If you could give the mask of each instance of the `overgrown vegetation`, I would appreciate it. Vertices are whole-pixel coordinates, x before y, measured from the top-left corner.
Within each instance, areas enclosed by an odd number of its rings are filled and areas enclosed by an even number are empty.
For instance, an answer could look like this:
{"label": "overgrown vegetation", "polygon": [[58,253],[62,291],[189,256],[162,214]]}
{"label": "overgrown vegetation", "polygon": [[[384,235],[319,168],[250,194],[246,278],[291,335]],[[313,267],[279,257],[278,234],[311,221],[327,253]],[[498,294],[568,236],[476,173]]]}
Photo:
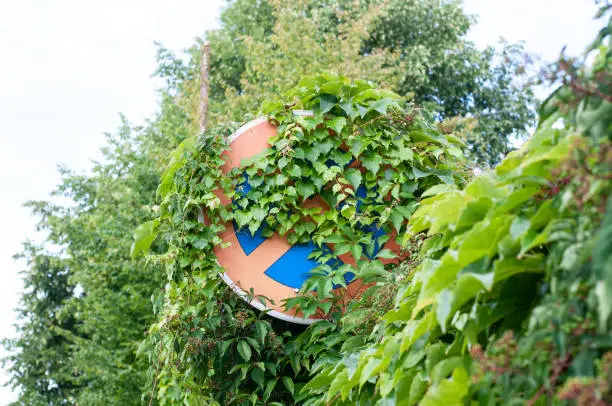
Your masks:
{"label": "overgrown vegetation", "polygon": [[[155,330],[160,347],[160,393],[170,389],[189,403],[209,396],[219,403],[380,404],[463,404],[470,399],[480,404],[551,403],[605,404],[609,402],[610,307],[608,287],[610,275],[609,223],[603,220],[612,180],[609,117],[609,71],[608,32],[604,30],[597,44],[588,51],[598,52],[592,67],[560,65],[567,82],[543,105],[538,130],[520,150],[510,153],[495,170],[484,172],[464,186],[453,179],[459,172],[439,170],[452,154],[452,128],[436,135],[415,113],[393,102],[394,96],[333,77],[307,78],[289,94],[293,102],[274,105],[267,112],[280,129],[270,152],[249,162],[228,177],[222,175],[220,154],[226,146],[217,133],[203,137],[192,153],[183,150],[169,171],[175,186],[165,190],[161,218],[155,221],[172,248],[165,256],[173,278],[166,299],[166,314]],[[302,295],[286,304],[326,318],[297,336],[287,333],[273,360],[258,326],[263,316],[251,310],[237,320],[247,326],[239,335],[225,335],[230,309],[206,313],[211,298],[228,289],[217,280],[220,270],[210,254],[223,221],[231,219],[255,232],[261,225],[299,243],[304,235],[318,244],[335,243],[335,256],[350,252],[357,263],[329,266],[329,255],[322,255],[320,270],[303,285]],[[406,248],[418,252],[406,266],[366,259],[374,250],[374,238],[362,226],[372,224],[384,228],[386,235],[400,235]],[[347,271],[376,285],[349,305],[346,317],[335,305],[332,284],[342,285]],[[302,210],[301,203],[314,194],[323,194],[334,211]],[[185,351],[184,344],[212,332],[207,352]],[[217,187],[236,200],[237,207],[222,207],[213,192]],[[204,226],[197,221],[196,207],[205,206],[213,226]],[[314,119],[293,117],[290,108],[314,109]],[[244,180],[244,172],[255,185],[246,195],[234,191]],[[364,170],[341,170],[352,158],[360,161]],[[182,330],[163,331],[169,320],[181,320]],[[352,196],[360,185],[368,191],[363,198]],[[381,313],[372,315],[373,298],[377,299]]]}
{"label": "overgrown vegetation", "polygon": [[[4,343],[14,354],[5,360],[21,393],[17,404],[401,404],[611,404],[610,349],[612,191],[610,20],[583,59],[562,59],[550,76],[562,85],[541,107],[538,130],[520,150],[509,153],[500,165],[473,178],[463,152],[483,165],[495,163],[510,150],[510,138],[522,132],[530,119],[530,93],[512,78],[523,70],[519,48],[510,45],[500,52],[508,57],[500,65],[493,49],[481,53],[464,39],[471,20],[456,4],[442,1],[302,2],[228,1],[221,31],[208,34],[213,50],[211,116],[217,127],[198,136],[198,52],[195,46],[187,64],[161,49],[159,75],[167,79],[159,115],[142,129],[124,125],[88,176],[65,171],[56,193],[74,203],[29,202],[48,238],[40,247],[29,243],[24,248],[26,292],[21,299],[19,337]],[[251,308],[220,281],[212,252],[221,223],[233,218],[243,227],[284,233],[293,243],[313,238],[317,244],[335,243],[335,254],[354,259],[356,264],[326,265],[302,287],[302,295],[288,304],[325,319],[307,328],[286,325]],[[225,138],[237,127],[226,120],[243,120],[266,100],[263,112],[280,127],[274,149],[227,176],[222,174],[220,152],[227,147]],[[345,285],[348,271],[373,284],[346,304],[332,292],[333,285]],[[321,70],[371,78],[379,82],[351,81],[333,73],[303,79],[281,104],[277,95],[297,85],[300,78]],[[320,193],[332,209],[324,212],[303,209],[303,200]],[[236,199],[237,207],[223,207],[211,192],[219,187]],[[398,258],[377,246],[391,238],[404,246]],[[292,108],[313,109],[314,118],[293,117]],[[254,188],[248,193],[235,192],[246,174]],[[202,206],[213,223],[206,228],[196,218]],[[131,233],[140,223],[134,248],[135,259],[130,258]],[[458,115],[478,117],[478,126],[453,118]],[[325,264],[331,253],[322,249],[320,261]],[[149,249],[152,255],[147,262],[139,252]],[[355,157],[361,166],[345,166]],[[381,83],[400,94],[379,89]]]}
{"label": "overgrown vegetation", "polygon": [[[135,250],[145,249],[159,230],[168,250],[154,259],[166,263],[169,284],[166,290],[165,307],[159,322],[151,330],[151,348],[159,348],[155,363],[159,365],[157,386],[159,396],[169,391],[188,403],[196,403],[208,395],[223,404],[283,398],[283,403],[293,403],[293,398],[281,395],[288,390],[297,395],[308,375],[309,364],[317,360],[317,355],[287,334],[281,343],[283,328],[275,331],[269,343],[270,324],[267,317],[239,302],[215,299],[231,290],[218,278],[222,271],[212,250],[222,243],[219,234],[230,220],[253,233],[262,228],[264,237],[277,232],[293,243],[313,241],[321,248],[318,259],[322,263],[302,288],[303,295],[291,300],[290,305],[299,306],[305,317],[326,315],[331,327],[341,319],[344,300],[332,288],[346,285],[345,276],[350,272],[367,283],[391,284],[400,275],[386,271],[381,259],[394,257],[390,251],[377,248],[404,232],[404,223],[412,214],[424,192],[434,185],[463,184],[461,141],[445,127],[445,134],[418,109],[406,104],[394,93],[376,89],[366,82],[331,76],[305,78],[289,95],[289,103],[275,103],[267,105],[266,116],[278,125],[279,134],[268,151],[226,176],[221,170],[228,132],[223,127],[194,141],[189,139],[179,147],[160,185],[161,205],[159,218],[141,227]],[[309,208],[305,204],[312,196],[321,196],[331,209]],[[312,109],[315,117],[293,117],[293,109]],[[215,190],[221,190],[235,205],[222,206]],[[198,219],[199,207],[203,207],[210,224],[204,225]],[[356,267],[346,260],[338,263],[337,257],[349,252]],[[241,187],[247,180],[251,190],[244,192]],[[333,253],[322,248],[328,244],[334,244]],[[353,159],[359,161],[359,167],[348,166]],[[163,404],[173,397],[158,396]],[[388,269],[393,270],[397,263],[389,262]],[[284,347],[293,347],[294,351],[287,353]]]}

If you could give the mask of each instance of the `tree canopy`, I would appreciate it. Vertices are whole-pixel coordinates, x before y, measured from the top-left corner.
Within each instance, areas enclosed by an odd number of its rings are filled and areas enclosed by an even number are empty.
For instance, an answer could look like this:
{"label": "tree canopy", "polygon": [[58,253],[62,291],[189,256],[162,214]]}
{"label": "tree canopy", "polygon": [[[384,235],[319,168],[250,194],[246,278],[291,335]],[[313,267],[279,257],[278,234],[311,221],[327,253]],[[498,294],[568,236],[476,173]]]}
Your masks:
{"label": "tree canopy", "polygon": [[159,117],[143,129],[125,123],[116,134],[108,135],[102,162],[95,163],[89,175],[75,173],[62,168],[62,182],[53,193],[54,200],[69,199],[69,204],[59,204],[52,201],[29,202],[28,205],[39,219],[38,228],[48,234],[42,248],[27,243],[21,256],[26,259],[24,276],[26,291],[21,300],[17,339],[3,342],[8,349],[16,352],[4,361],[13,377],[11,383],[21,390],[17,404],[58,404],[119,405],[138,404],[148,382],[148,363],[145,357],[138,357],[137,353],[148,327],[154,320],[150,297],[163,286],[163,276],[155,267],[130,257],[131,237],[136,226],[149,218],[154,212],[155,193],[166,154],[188,135],[184,130],[186,118],[167,97]]}
{"label": "tree canopy", "polygon": [[234,0],[228,2],[221,18],[222,28],[207,35],[212,51],[212,86],[213,110],[221,122],[227,118],[241,120],[246,112],[256,111],[262,102],[288,90],[302,77],[324,70],[347,76],[367,78],[413,100],[416,104],[438,113],[441,119],[459,116],[477,118],[477,124],[469,138],[470,152],[482,165],[493,165],[512,148],[513,139],[525,136],[527,127],[533,123],[533,94],[528,86],[527,63],[521,44],[502,43],[481,51],[466,39],[466,35],[475,18],[465,13],[459,2],[440,0],[379,0],[355,2],[346,0],[320,1],[282,1]]}

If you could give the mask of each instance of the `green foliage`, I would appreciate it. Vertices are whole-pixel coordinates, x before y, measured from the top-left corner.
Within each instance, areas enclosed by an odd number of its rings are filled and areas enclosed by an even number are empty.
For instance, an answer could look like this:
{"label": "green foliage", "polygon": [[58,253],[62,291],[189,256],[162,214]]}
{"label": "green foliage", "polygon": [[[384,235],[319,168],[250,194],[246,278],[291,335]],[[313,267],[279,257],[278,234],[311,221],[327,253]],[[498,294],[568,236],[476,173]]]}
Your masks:
{"label": "green foliage", "polygon": [[533,120],[533,95],[526,81],[527,62],[521,45],[501,44],[497,50],[492,47],[480,50],[466,40],[466,33],[475,19],[465,14],[459,3],[439,0],[345,1],[282,1],[233,0],[228,2],[221,18],[222,28],[208,34],[212,52],[211,79],[211,112],[215,121],[242,120],[245,114],[254,111],[263,101],[272,99],[295,85],[301,77],[327,71],[346,76],[367,78],[412,99],[419,105],[447,120],[457,116],[477,118],[477,123],[468,141],[470,154],[482,165],[494,165],[511,149],[513,138],[521,138]]}
{"label": "green foliage", "polygon": [[23,256],[26,260],[24,278],[27,289],[20,305],[21,320],[17,327],[19,338],[4,343],[10,354],[4,361],[12,375],[11,384],[20,392],[17,404],[38,405],[56,404],[127,405],[138,404],[149,382],[147,357],[137,357],[137,352],[146,330],[153,320],[150,297],[162,284],[163,277],[157,269],[141,260],[131,260],[130,249],[134,228],[151,217],[161,168],[168,150],[174,148],[185,137],[186,117],[170,98],[165,97],[159,117],[144,129],[132,128],[125,122],[117,134],[108,136],[108,146],[103,150],[104,162],[94,164],[90,174],[77,174],[61,168],[62,180],[53,195],[53,200],[27,203],[39,220],[38,228],[46,235],[41,248],[26,244]]}
{"label": "green foliage", "polygon": [[69,364],[64,361],[73,353],[71,346],[79,337],[74,308],[66,304],[73,296],[74,287],[69,280],[69,272],[66,263],[56,255],[45,252],[31,243],[26,243],[19,258],[26,261],[27,269],[24,276],[25,284],[25,292],[20,299],[19,320],[23,325],[20,336],[15,339],[2,341],[5,347],[11,349],[20,349],[20,353],[10,355],[3,360],[3,364],[12,374],[10,383],[21,386],[19,402],[25,405],[56,405],[73,404],[77,393],[81,387]]}
{"label": "green foliage", "polygon": [[[406,239],[427,230],[429,237],[420,250],[422,260],[407,284],[400,288],[394,308],[383,317],[385,332],[382,340],[343,354],[343,359],[359,359],[352,369],[347,362],[331,363],[318,374],[333,377],[331,388],[326,388],[322,401],[329,402],[337,396],[349,405],[364,392],[375,393],[370,399],[385,398],[400,404],[429,403],[460,404],[469,389],[467,380],[469,357],[464,353],[467,346],[490,340],[507,329],[518,328],[536,299],[538,285],[546,269],[545,258],[540,247],[550,241],[551,228],[562,218],[552,199],[541,201],[535,198],[541,186],[550,180],[552,170],[567,156],[572,138],[566,131],[543,128],[519,151],[510,155],[495,171],[479,176],[463,189],[452,188],[423,199],[415,213],[411,216]],[[339,379],[346,380],[339,386],[333,384]],[[431,194],[442,189],[437,187]]]}
{"label": "green foliage", "polygon": [[[221,174],[223,138],[232,131],[221,129],[180,150],[166,176],[158,231],[170,249],[157,259],[166,262],[170,282],[162,321],[153,327],[159,402],[187,402],[315,404],[463,404],[470,400],[479,404],[563,402],[607,403],[609,392],[609,342],[609,225],[599,226],[611,188],[609,128],[599,122],[607,116],[589,115],[589,110],[605,108],[609,65],[599,57],[594,71],[586,67],[567,72],[572,98],[552,99],[543,107],[538,131],[519,151],[511,152],[495,170],[483,173],[464,187],[455,179],[457,167],[444,168],[426,159],[457,156],[457,147],[444,124],[434,129],[420,110],[405,106],[393,94],[366,88],[364,82],[349,83],[332,75],[305,79],[290,93],[291,103],[268,103],[264,109],[280,130],[270,151],[245,163],[227,177]],[[235,333],[232,315],[247,313],[248,320],[266,320],[233,297],[222,329],[191,318],[216,316],[209,308],[210,296],[226,298],[227,288],[218,282],[219,267],[210,253],[224,222],[232,219],[253,232],[261,226],[266,234],[276,230],[294,242],[312,239],[319,244],[334,243],[334,254],[351,253],[358,266],[322,267],[302,286],[301,295],[286,304],[326,319],[297,334],[287,335],[275,358],[262,358],[250,341],[262,334],[255,327]],[[401,236],[406,248],[399,261],[391,264],[364,258],[373,241],[360,227],[361,222],[378,225]],[[348,270],[372,284],[365,293],[347,303],[331,292],[333,284],[343,285]],[[319,193],[334,210],[323,212],[301,207],[304,200]],[[188,341],[214,336],[212,352],[197,354],[189,351]],[[212,192],[220,188],[237,202],[238,208],[229,212]],[[366,186],[364,217],[356,208],[355,187]],[[293,109],[313,109],[313,118],[293,117]],[[254,188],[245,194],[236,189],[247,175]],[[197,218],[201,206],[213,224],[203,227]],[[358,158],[364,170],[341,167],[353,157]],[[222,343],[238,336],[228,345],[235,359],[229,359]],[[181,320],[182,329],[167,329],[170,320]],[[264,361],[263,375],[250,373]],[[322,252],[320,262],[325,263],[330,255]],[[275,365],[274,372],[265,368],[267,362]]]}
{"label": "green foliage", "polygon": [[[576,68],[560,65],[562,71],[568,72],[569,80],[543,108],[542,121],[536,134],[518,151],[510,153],[497,168],[476,178],[463,189],[434,187],[410,219],[405,239],[428,233],[420,250],[421,262],[406,283],[399,288],[394,308],[384,315],[378,329],[385,330],[361,346],[340,352],[341,360],[331,360],[304,389],[320,396],[312,404],[352,404],[365,397],[372,404],[462,404],[470,400],[478,404],[548,404],[573,400],[579,404],[609,404],[611,387],[609,383],[610,320],[609,283],[610,278],[609,215],[600,227],[612,186],[612,162],[609,118],[595,113],[609,107],[609,48],[601,42],[593,67]],[[609,39],[609,29],[604,29],[601,41]],[[559,118],[565,122],[565,128],[558,125]]]}
{"label": "green foliage", "polygon": [[400,95],[412,95],[416,103],[437,112],[444,118],[460,116],[476,117],[477,124],[468,140],[470,155],[483,165],[493,166],[512,149],[512,138],[523,138],[526,134],[526,127],[533,122],[533,95],[527,84],[526,72],[529,64],[521,44],[500,43],[497,50],[492,45],[480,50],[464,38],[476,18],[465,14],[458,1],[390,1],[386,11],[370,29],[370,36],[364,43],[363,52],[371,52],[377,49],[388,49],[398,53],[405,64],[400,82],[393,85]]}
{"label": "green foliage", "polygon": [[[589,50],[595,58],[562,59],[552,74],[562,85],[540,109],[540,124],[534,136],[518,151],[511,152],[497,168],[470,180],[461,149],[480,162],[492,164],[509,151],[509,138],[520,134],[530,119],[531,94],[513,78],[524,75],[520,47],[508,45],[480,53],[464,39],[471,20],[456,3],[441,1],[281,1],[237,0],[229,2],[222,16],[222,29],[207,36],[212,46],[211,121],[243,120],[264,101],[263,113],[280,128],[272,149],[224,175],[222,154],[235,125],[219,126],[198,137],[199,43],[190,49],[187,63],[160,47],[158,75],[167,80],[159,115],[143,129],[125,125],[110,140],[103,159],[86,176],[64,170],[55,197],[67,198],[69,203],[30,202],[47,237],[42,246],[24,245],[26,293],[21,297],[19,338],[3,342],[11,354],[5,360],[21,393],[17,404],[191,404],[346,405],[557,404],[603,405],[610,404],[612,253],[612,171],[609,22]],[[301,295],[285,304],[324,319],[307,328],[290,326],[254,309],[219,280],[221,270],[212,253],[227,220],[249,229],[279,232],[295,243],[312,239],[321,247],[332,243],[335,250],[318,252],[319,268],[301,289]],[[347,271],[369,284],[357,297],[345,298],[333,293],[334,285],[344,285]],[[386,249],[373,258],[372,228],[387,231],[378,243],[394,238],[405,246],[398,257]],[[364,81],[351,81],[334,74],[307,76],[322,70],[371,79],[397,91],[401,96]],[[302,204],[315,194],[322,197],[331,210],[305,209]],[[342,254],[353,257],[356,265],[326,266],[327,260]],[[216,189],[238,202],[234,208],[221,205]],[[472,133],[458,115],[479,118]],[[313,117],[294,116],[293,109],[313,109]],[[240,188],[247,176],[254,189],[244,193]],[[277,104],[277,94],[292,88],[285,101]],[[361,185],[367,191],[364,198],[354,193]],[[203,213],[212,223],[205,227],[199,219]],[[456,134],[469,132],[466,143]]]}
{"label": "green foliage", "polygon": [[[318,369],[317,363],[330,359],[354,327],[348,321],[343,328],[336,327],[346,300],[332,291],[334,285],[345,286],[345,273],[351,272],[366,282],[389,282],[403,275],[392,265],[385,266],[381,259],[394,257],[385,249],[372,259],[375,242],[371,236],[375,228],[384,228],[387,233],[377,241],[381,244],[404,231],[406,221],[414,211],[423,192],[437,185],[452,187],[463,184],[461,141],[451,134],[442,134],[426,113],[407,104],[395,93],[375,88],[366,81],[350,81],[343,77],[324,75],[305,78],[288,95],[290,103],[269,103],[263,108],[278,130],[271,148],[226,175],[220,171],[230,129],[222,128],[203,135],[195,142],[187,141],[178,149],[165,175],[159,190],[162,201],[157,226],[140,226],[135,247],[146,246],[156,235],[168,248],[166,252],[151,258],[165,264],[169,278],[163,314],[150,331],[150,346],[156,374],[156,394],[160,403],[186,402],[190,404],[214,400],[222,404],[279,401],[285,404],[302,401],[299,397],[310,370]],[[292,243],[312,241],[319,246],[334,244],[333,252],[322,251],[317,255],[320,265],[302,288],[302,295],[288,301],[287,305],[300,308],[306,317],[316,314],[329,320],[296,337],[273,327],[264,314],[254,311],[219,280],[220,267],[211,250],[222,243],[218,234],[230,219],[253,232],[262,227],[264,236],[277,231]],[[328,260],[349,252],[357,264],[330,266]],[[331,209],[305,208],[304,201],[320,195]],[[374,292],[384,292],[377,286],[361,300],[349,305],[361,311]],[[236,204],[233,208],[221,205],[215,190],[220,190]],[[293,109],[313,110],[313,117],[294,116]],[[205,225],[198,220],[200,207],[211,224]],[[252,189],[247,192],[240,190],[247,177]],[[367,192],[362,198],[354,192],[361,187]],[[347,167],[352,160],[360,162],[362,167]]]}

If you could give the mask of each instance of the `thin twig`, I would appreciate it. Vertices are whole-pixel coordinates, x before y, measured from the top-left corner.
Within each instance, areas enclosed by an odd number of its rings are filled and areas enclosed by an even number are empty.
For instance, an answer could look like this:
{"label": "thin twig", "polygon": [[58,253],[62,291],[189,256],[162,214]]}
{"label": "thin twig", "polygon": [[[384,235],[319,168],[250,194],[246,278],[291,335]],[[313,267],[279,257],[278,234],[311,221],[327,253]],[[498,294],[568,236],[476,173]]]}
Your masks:
{"label": "thin twig", "polygon": [[201,69],[200,72],[200,103],[199,110],[200,130],[201,134],[207,130],[207,112],[209,96],[209,79],[210,57],[210,44],[206,41],[202,47]]}
{"label": "thin twig", "polygon": [[[553,371],[553,373],[549,379],[548,386],[552,388],[555,384],[559,376],[569,365],[572,359],[572,355],[568,353],[564,359],[556,361]],[[538,391],[526,404],[528,406],[533,406],[540,397],[545,393],[547,389],[546,383],[540,387]]]}

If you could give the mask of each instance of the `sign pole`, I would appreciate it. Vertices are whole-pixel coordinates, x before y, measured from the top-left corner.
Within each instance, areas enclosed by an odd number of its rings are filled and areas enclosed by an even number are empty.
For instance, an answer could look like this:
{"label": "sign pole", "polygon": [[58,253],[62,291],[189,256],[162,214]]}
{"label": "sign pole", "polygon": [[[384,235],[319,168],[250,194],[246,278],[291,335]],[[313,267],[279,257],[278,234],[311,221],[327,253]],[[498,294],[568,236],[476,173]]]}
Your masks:
{"label": "sign pole", "polygon": [[207,111],[209,96],[209,79],[210,57],[210,45],[208,42],[204,42],[202,49],[200,77],[200,99],[199,112],[200,132],[202,133],[207,130]]}

